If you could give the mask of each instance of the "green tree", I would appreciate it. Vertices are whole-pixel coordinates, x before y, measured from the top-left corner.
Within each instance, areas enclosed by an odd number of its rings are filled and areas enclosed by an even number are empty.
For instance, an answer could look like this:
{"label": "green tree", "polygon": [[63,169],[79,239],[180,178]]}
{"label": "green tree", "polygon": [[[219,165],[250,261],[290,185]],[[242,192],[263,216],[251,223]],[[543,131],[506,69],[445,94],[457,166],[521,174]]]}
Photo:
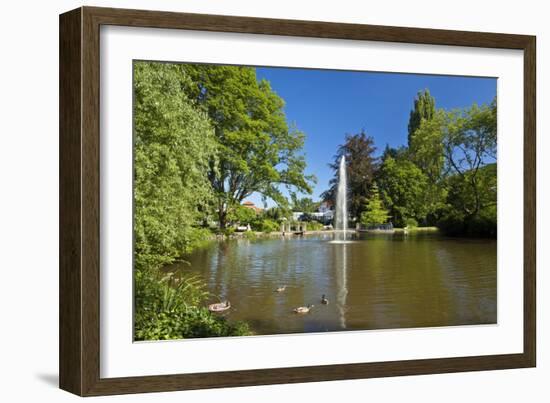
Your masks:
{"label": "green tree", "polygon": [[292,212],[289,206],[276,206],[266,209],[263,213],[265,217],[278,222],[288,220],[290,220],[292,216]]}
{"label": "green tree", "polygon": [[432,118],[428,120],[422,120],[409,144],[408,155],[410,160],[414,162],[428,177],[431,183],[435,184],[441,180],[444,173],[445,158],[443,144],[445,129],[448,125],[447,113],[442,110],[438,110]]}
{"label": "green tree", "polygon": [[280,189],[281,185],[291,191],[311,193],[311,184],[315,177],[304,174],[306,163],[301,151],[303,147],[305,135],[294,127],[289,127],[283,110],[284,102],[271,88],[270,83],[265,80],[257,80],[254,68],[231,66],[197,65],[182,65],[182,69],[192,78],[192,85],[185,87],[190,96],[207,112],[214,127],[218,148],[217,156],[212,161],[209,172],[209,179],[216,196],[216,207],[220,227],[225,228],[228,211],[254,192],[260,193],[263,197],[272,199],[279,205],[286,205],[287,201]]}
{"label": "green tree", "polygon": [[446,173],[445,164],[444,141],[445,133],[449,123],[447,113],[439,109],[431,119],[423,119],[420,124],[411,140],[407,154],[407,158],[414,163],[427,178],[427,182],[424,188],[424,193],[421,199],[424,204],[426,209],[426,216],[436,216],[444,204],[446,194],[444,180]]}
{"label": "green tree", "polygon": [[318,209],[320,204],[319,202],[315,202],[310,198],[299,198],[294,194],[291,195],[292,201],[292,211],[299,212],[310,213],[314,212]]}
{"label": "green tree", "polygon": [[216,155],[216,145],[214,131],[206,113],[198,108],[181,89],[192,84],[187,74],[177,65],[149,62],[134,62],[134,199],[135,269],[134,274],[135,308],[134,328],[136,340],[152,340],[251,334],[247,325],[242,323],[229,323],[224,319],[211,314],[203,305],[209,296],[201,280],[190,277],[184,273],[176,278],[159,270],[161,266],[172,262],[203,239],[206,231],[196,228],[208,212],[205,207],[214,196],[206,173]]}
{"label": "green tree", "polygon": [[393,223],[398,226],[405,226],[407,219],[413,218],[417,221],[425,221],[428,211],[428,206],[426,202],[426,198],[428,187],[428,178],[415,164],[406,158],[401,157],[395,158],[388,156],[384,161],[381,166],[377,176],[377,182],[380,187],[381,193],[385,206],[387,206],[392,217]]}
{"label": "green tree", "polygon": [[137,61],[134,65],[134,94],[135,98],[134,119],[135,138],[134,185],[135,214],[134,221],[135,245],[135,263],[137,269],[159,267],[184,253],[200,234],[195,228],[204,215],[203,206],[213,196],[208,179],[205,174],[216,153],[214,131],[205,113],[196,108],[180,88],[191,83],[190,78],[176,65]]}
{"label": "green tree", "polygon": [[390,145],[388,144],[387,143],[382,154],[380,158],[380,162],[382,163],[389,157],[390,157],[394,159],[405,158],[409,158],[408,152],[408,148],[405,146],[401,146],[396,148],[388,146]]}
{"label": "green tree", "polygon": [[346,135],[344,144],[340,145],[334,158],[334,162],[330,166],[334,172],[334,176],[329,183],[331,187],[320,196],[325,200],[332,201],[334,204],[338,182],[338,172],[340,161],[342,156],[346,156],[346,163],[349,197],[349,211],[352,217],[359,217],[363,209],[376,173],[377,167],[376,158],[374,155],[376,148],[374,144],[374,139],[363,131],[359,133],[351,135]]}
{"label": "green tree", "polygon": [[241,205],[237,205],[229,210],[228,215],[228,222],[244,225],[251,224],[258,219],[258,215],[255,210]]}
{"label": "green tree", "polygon": [[[495,164],[497,156],[497,114],[496,99],[489,105],[480,106],[474,105],[467,109],[448,112],[448,121],[444,132],[443,145],[447,167],[450,174],[449,186],[458,192],[454,191],[450,192],[448,200],[451,205],[463,212],[467,218],[476,216],[484,208],[496,205],[496,169],[481,169],[489,164]],[[463,197],[457,197],[460,192]]]}
{"label": "green tree", "polygon": [[364,210],[361,215],[360,219],[360,223],[366,226],[371,226],[386,223],[390,216],[388,211],[384,208],[382,200],[379,193],[378,186],[374,183],[373,183],[368,201],[366,203]]}
{"label": "green tree", "polygon": [[410,114],[408,128],[408,143],[410,147],[416,131],[424,120],[431,120],[434,116],[436,111],[435,104],[435,99],[431,95],[428,89],[424,89],[426,90],[418,92],[417,96],[414,101],[414,107]]}

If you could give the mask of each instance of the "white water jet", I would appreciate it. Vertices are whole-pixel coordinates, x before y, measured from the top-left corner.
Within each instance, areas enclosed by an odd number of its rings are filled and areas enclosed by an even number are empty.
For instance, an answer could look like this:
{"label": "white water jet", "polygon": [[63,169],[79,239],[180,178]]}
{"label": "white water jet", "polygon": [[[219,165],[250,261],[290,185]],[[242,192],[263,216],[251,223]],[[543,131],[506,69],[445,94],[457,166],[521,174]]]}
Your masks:
{"label": "white water jet", "polygon": [[347,180],[345,156],[342,156],[340,162],[338,174],[338,181],[335,211],[335,240],[346,242],[347,238],[348,223],[347,200]]}
{"label": "white water jet", "polygon": [[337,302],[336,300],[339,316],[340,326],[343,330],[347,328],[346,320],[347,302],[348,291],[347,280],[347,273],[348,269],[347,264],[347,253],[346,249],[347,247],[346,242],[342,242],[340,246],[337,251],[338,255],[337,262],[337,274],[336,278],[337,292]]}

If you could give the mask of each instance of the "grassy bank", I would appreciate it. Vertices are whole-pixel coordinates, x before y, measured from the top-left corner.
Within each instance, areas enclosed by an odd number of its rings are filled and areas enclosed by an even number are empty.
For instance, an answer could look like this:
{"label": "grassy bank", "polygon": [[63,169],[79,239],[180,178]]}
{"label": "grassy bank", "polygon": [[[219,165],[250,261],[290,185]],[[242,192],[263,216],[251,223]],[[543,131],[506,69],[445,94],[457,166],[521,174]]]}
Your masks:
{"label": "grassy bank", "polygon": [[[415,227],[407,228],[406,232],[411,233],[435,233],[440,231],[439,228],[435,227],[436,226],[433,226],[429,227]],[[405,228],[394,228],[395,232],[400,232],[404,233],[405,232]]]}
{"label": "grassy bank", "polygon": [[176,276],[172,273],[164,274],[158,270],[136,271],[135,278],[135,341],[152,340],[163,340],[208,337],[233,336],[249,335],[251,332],[247,324],[242,322],[232,323],[221,317],[208,311],[205,304],[211,297],[202,279],[184,274]]}

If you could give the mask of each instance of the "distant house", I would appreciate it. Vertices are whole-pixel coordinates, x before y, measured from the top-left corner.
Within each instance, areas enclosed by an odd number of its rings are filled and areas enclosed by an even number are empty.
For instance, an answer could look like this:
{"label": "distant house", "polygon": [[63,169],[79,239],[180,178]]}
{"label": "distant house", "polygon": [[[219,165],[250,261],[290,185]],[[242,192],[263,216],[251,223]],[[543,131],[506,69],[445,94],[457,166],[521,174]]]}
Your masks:
{"label": "distant house", "polygon": [[325,213],[332,210],[332,203],[329,201],[323,201],[320,205],[318,209],[318,212],[321,213]]}
{"label": "distant house", "polygon": [[317,212],[311,213],[311,217],[316,220],[322,223],[327,224],[332,222],[334,218],[334,212],[332,203],[329,201],[325,201],[320,204]]}
{"label": "distant house", "polygon": [[293,221],[300,221],[307,220],[305,221],[314,220],[326,224],[331,223],[334,217],[334,212],[332,209],[332,205],[328,202],[322,202],[316,212],[307,213],[301,212],[293,212]]}
{"label": "distant house", "polygon": [[304,215],[304,213],[302,212],[294,212],[293,211],[292,216],[293,221],[301,221],[303,219]]}
{"label": "distant house", "polygon": [[332,210],[327,210],[323,212],[315,212],[310,214],[312,218],[322,223],[326,224],[332,222],[332,221],[334,217],[334,211]]}
{"label": "distant house", "polygon": [[260,213],[264,210],[260,207],[257,207],[253,202],[249,201],[246,201],[242,203],[242,205],[243,207],[248,208],[253,210],[257,213]]}

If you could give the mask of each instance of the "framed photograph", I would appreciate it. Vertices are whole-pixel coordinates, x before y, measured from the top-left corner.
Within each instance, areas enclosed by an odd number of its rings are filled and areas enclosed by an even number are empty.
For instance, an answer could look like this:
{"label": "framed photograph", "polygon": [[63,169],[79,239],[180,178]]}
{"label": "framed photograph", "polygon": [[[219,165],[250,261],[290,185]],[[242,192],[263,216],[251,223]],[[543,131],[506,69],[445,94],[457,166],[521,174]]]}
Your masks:
{"label": "framed photograph", "polygon": [[84,7],[60,15],[60,388],[82,396],[533,367],[536,363],[535,266],[536,245],[535,188],[535,36]]}

